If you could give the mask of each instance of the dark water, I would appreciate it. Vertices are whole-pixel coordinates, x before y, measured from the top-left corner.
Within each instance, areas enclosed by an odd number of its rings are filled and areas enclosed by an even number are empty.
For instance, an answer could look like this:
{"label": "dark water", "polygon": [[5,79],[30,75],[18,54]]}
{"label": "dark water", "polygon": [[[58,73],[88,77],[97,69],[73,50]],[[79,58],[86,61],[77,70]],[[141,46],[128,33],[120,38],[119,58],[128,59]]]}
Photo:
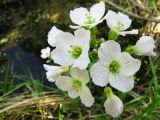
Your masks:
{"label": "dark water", "polygon": [[8,61],[9,59],[12,63],[14,67],[13,71],[18,75],[23,74],[25,74],[27,71],[28,70],[32,73],[33,77],[38,78],[36,77],[44,76],[45,70],[44,72],[43,66],[43,62],[41,58],[39,58],[41,57],[35,54],[36,53],[28,52],[24,50],[19,46],[18,45],[13,47],[12,47],[5,50],[5,52],[7,55]]}
{"label": "dark water", "polygon": [[[40,51],[39,54],[33,52],[29,52],[22,48],[18,45],[17,46],[11,47],[5,50],[4,53],[6,53],[6,59],[5,66],[7,66],[3,69],[7,69],[8,64],[10,68],[9,73],[9,77],[12,79],[13,76],[15,75],[20,77],[23,76],[36,80],[40,83],[51,87],[53,86],[53,84],[49,82],[46,78],[45,72],[46,72],[43,67],[43,65],[45,62],[40,56]],[[0,75],[0,79],[3,80],[4,75]],[[17,80],[16,79],[15,84],[17,84],[20,82]],[[22,80],[22,82],[26,82],[24,81]],[[12,65],[12,69],[11,67]]]}

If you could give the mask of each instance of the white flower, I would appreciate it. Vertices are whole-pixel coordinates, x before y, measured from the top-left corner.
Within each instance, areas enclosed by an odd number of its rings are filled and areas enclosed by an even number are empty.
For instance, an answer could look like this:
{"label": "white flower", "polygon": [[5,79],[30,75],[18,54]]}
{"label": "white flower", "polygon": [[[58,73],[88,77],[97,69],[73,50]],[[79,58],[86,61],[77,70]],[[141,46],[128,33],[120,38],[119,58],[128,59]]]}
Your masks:
{"label": "white flower", "polygon": [[133,75],[139,70],[141,62],[138,60],[131,57],[129,53],[123,52],[121,54],[121,49],[119,44],[117,42],[110,40],[101,44],[101,46],[98,51],[99,61],[91,67],[91,76],[94,83],[95,84],[99,86],[105,86],[109,83],[111,86],[120,91],[125,92],[129,91],[133,88],[134,84],[134,82]]}
{"label": "white flower", "polygon": [[90,38],[90,31],[83,28],[78,28],[74,33],[75,36],[74,37],[71,33],[65,32],[61,33],[56,36],[57,41],[56,42],[57,45],[55,49],[51,52],[51,56],[54,60],[54,62],[60,64],[62,66],[67,66],[74,65],[71,67],[77,67],[81,69],[85,69],[88,65],[90,62],[88,55],[89,46]]}
{"label": "white flower", "polygon": [[55,66],[53,66],[45,64],[43,65],[45,69],[47,72],[46,73],[47,79],[51,82],[55,82],[57,80],[61,73],[65,73],[65,72],[69,71],[69,67]]}
{"label": "white flower", "polygon": [[87,70],[81,70],[77,68],[71,68],[70,71],[71,77],[67,76],[60,76],[56,82],[57,87],[62,90],[64,91],[68,91],[68,95],[72,98],[78,98],[76,97],[80,96],[81,101],[85,106],[89,107],[93,105],[94,101],[94,99],[89,89],[86,85],[89,81],[89,75]]}
{"label": "white flower", "polygon": [[49,32],[48,35],[48,44],[53,47],[57,46],[56,45],[56,38],[55,38],[59,33],[64,32],[58,29],[54,26],[53,26]]}
{"label": "white flower", "polygon": [[133,46],[135,53],[139,55],[154,56],[157,54],[153,51],[155,48],[155,42],[152,37],[148,36],[144,36],[140,38],[137,42],[135,46]]}
{"label": "white flower", "polygon": [[41,58],[45,59],[49,57],[50,55],[51,49],[48,47],[47,47],[41,50]]}
{"label": "white flower", "polygon": [[133,31],[124,31],[129,28],[131,24],[131,18],[130,20],[128,16],[123,14],[119,12],[118,13],[118,14],[110,10],[109,10],[106,16],[106,20],[108,25],[111,30],[113,30],[119,34],[123,36],[125,36],[127,34],[138,34],[138,30],[136,29],[131,30]]}
{"label": "white flower", "polygon": [[112,116],[113,117],[118,117],[123,111],[123,104],[121,100],[115,95],[113,94],[111,94],[107,99],[104,104],[105,109],[106,113]]}
{"label": "white flower", "polygon": [[71,28],[76,29],[80,27],[87,27],[91,28],[95,26],[103,21],[105,17],[103,17],[105,12],[105,6],[104,1],[103,3],[102,1],[94,5],[90,8],[90,11],[89,11],[85,8],[83,7],[77,8],[73,10],[70,11],[70,15],[71,21],[77,25],[78,26],[70,26]]}

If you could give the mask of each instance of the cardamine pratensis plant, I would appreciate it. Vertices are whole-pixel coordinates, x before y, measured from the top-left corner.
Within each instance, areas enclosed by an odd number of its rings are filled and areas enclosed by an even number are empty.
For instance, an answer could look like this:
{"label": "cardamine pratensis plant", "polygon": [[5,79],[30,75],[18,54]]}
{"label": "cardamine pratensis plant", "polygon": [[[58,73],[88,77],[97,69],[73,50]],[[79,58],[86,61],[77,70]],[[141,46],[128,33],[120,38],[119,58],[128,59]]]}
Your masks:
{"label": "cardamine pratensis plant", "polygon": [[[55,83],[56,86],[63,91],[67,91],[70,98],[75,98],[80,97],[81,102],[87,107],[91,107],[94,103],[94,98],[90,90],[87,85],[89,82],[93,82],[96,86],[104,87],[104,93],[108,99],[104,102],[104,106],[106,113],[114,117],[119,116],[123,111],[123,104],[119,97],[115,95],[112,91],[112,87],[117,90],[123,92],[127,92],[131,90],[134,86],[134,79],[133,75],[139,70],[141,65],[141,61],[132,57],[131,55],[148,56],[154,56],[157,54],[153,51],[155,48],[155,44],[153,38],[149,36],[145,36],[141,37],[134,46],[130,46],[124,51],[121,50],[121,45],[117,42],[119,36],[125,36],[131,34],[138,34],[138,30],[134,29],[129,31],[126,30],[130,27],[132,20],[128,16],[120,12],[116,13],[110,10],[105,15],[105,6],[104,2],[99,2],[91,7],[90,10],[83,7],[77,8],[70,11],[70,18],[74,25],[70,25],[70,28],[75,29],[74,34],[60,30],[54,26],[51,29],[48,34],[48,44],[53,48],[52,52],[49,47],[41,50],[41,57],[48,60],[47,61],[48,64],[51,60],[55,63],[60,65],[55,65],[43,64],[46,71],[46,75],[48,80]],[[95,36],[98,30],[95,26],[99,24],[106,19],[107,24],[110,29],[108,32],[108,40],[103,41]]]}

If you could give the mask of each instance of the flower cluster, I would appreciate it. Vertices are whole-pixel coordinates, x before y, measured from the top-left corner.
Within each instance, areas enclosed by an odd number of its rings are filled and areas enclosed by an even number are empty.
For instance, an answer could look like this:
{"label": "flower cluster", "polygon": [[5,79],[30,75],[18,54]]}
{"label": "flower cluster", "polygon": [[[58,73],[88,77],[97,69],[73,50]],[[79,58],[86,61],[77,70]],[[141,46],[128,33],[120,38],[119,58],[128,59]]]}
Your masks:
{"label": "flower cluster", "polygon": [[[140,69],[141,61],[132,57],[131,55],[138,56],[154,56],[156,55],[154,51],[155,45],[153,38],[149,36],[144,36],[140,38],[134,46],[130,46],[124,51],[122,50],[120,45],[117,41],[119,36],[124,36],[128,34],[138,34],[138,30],[134,29],[127,31],[131,24],[132,20],[126,15],[120,12],[116,13],[110,10],[109,10],[105,16],[105,5],[103,2],[99,2],[91,7],[89,11],[85,8],[81,7],[70,11],[70,15],[71,21],[76,25],[70,25],[71,29],[75,29],[74,34],[60,30],[54,26],[53,26],[48,34],[48,42],[51,47],[55,47],[54,48],[51,53],[49,48],[44,49],[40,52],[42,53],[41,57],[45,59],[53,60],[57,65],[52,65],[44,64],[44,67],[47,72],[46,73],[47,79],[52,82],[55,82],[56,86],[63,91],[67,91],[70,98],[75,98],[80,97],[82,103],[87,107],[91,107],[95,101],[93,96],[87,84],[92,81],[96,86],[104,87],[104,92],[107,98],[104,104],[105,109],[106,113],[114,117],[116,117],[122,113],[123,109],[123,104],[121,100],[112,91],[112,87],[117,90],[123,92],[127,92],[131,90],[134,86],[134,74]],[[97,38],[96,34],[97,30],[96,26],[105,20],[106,20],[107,24],[110,29],[108,32],[108,40],[104,40]]]}

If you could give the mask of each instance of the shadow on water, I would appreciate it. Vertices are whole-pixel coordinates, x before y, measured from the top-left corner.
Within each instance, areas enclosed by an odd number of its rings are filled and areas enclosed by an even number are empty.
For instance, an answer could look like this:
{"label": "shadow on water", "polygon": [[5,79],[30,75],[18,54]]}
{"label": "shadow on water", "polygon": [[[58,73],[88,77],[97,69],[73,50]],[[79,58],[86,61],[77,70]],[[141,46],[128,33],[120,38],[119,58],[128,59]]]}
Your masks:
{"label": "shadow on water", "polygon": [[[16,45],[16,46],[8,48],[3,51],[6,55],[6,61],[4,66],[4,64],[2,65],[5,72],[6,73],[0,73],[0,79],[3,84],[7,86],[11,85],[13,88],[17,85],[23,83],[27,83],[37,86],[43,86],[54,87],[54,84],[53,84],[46,79],[45,71],[43,67],[44,61],[41,59],[40,54],[41,53],[37,54],[33,52],[29,52],[22,48],[18,45]],[[21,89],[16,92],[24,92]],[[46,88],[42,90],[48,91],[49,89]],[[8,72],[7,70],[8,68]],[[8,89],[9,91],[9,88]]]}
{"label": "shadow on water", "polygon": [[43,66],[43,62],[39,56],[33,53],[25,51],[18,45],[13,47],[12,47],[5,50],[5,52],[7,55],[9,61],[11,61],[14,67],[13,71],[15,71],[15,73],[20,75],[21,74],[26,74],[30,71],[32,74],[34,78],[39,78],[40,76],[44,76],[45,70],[44,72]]}

